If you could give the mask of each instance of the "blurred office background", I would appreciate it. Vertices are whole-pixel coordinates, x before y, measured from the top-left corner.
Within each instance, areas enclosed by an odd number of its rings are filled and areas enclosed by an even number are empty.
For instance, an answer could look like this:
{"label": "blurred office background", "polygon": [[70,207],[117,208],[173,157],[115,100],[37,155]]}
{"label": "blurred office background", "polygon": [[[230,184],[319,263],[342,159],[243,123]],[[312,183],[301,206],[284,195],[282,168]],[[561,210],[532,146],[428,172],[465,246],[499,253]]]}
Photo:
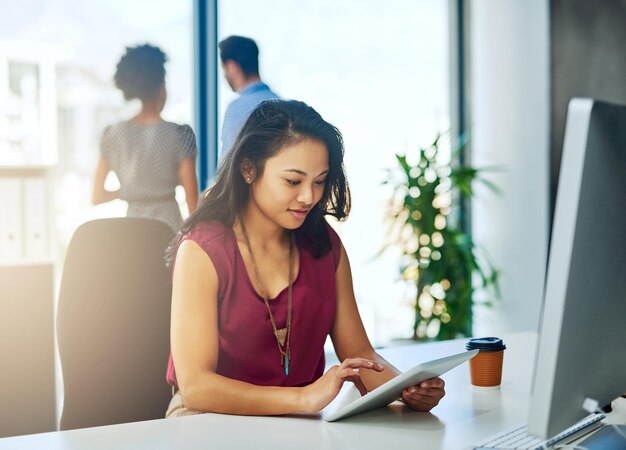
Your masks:
{"label": "blurred office background", "polygon": [[[191,124],[199,137],[201,183],[205,186],[214,171],[221,117],[234,95],[221,75],[215,43],[232,33],[251,37],[259,43],[261,76],[280,96],[306,101],[343,132],[345,140],[347,172],[353,195],[353,211],[348,221],[336,225],[351,259],[357,300],[369,335],[376,346],[412,335],[413,296],[400,281],[397,250],[379,255],[385,231],[382,218],[390,191],[382,184],[386,169],[395,166],[395,155],[429,143],[439,131],[471,130],[471,140],[464,159],[476,166],[500,166],[504,170],[489,176],[503,190],[499,196],[480,189],[466,213],[474,239],[488,251],[501,273],[502,298],[493,308],[476,308],[474,335],[537,329],[566,105],[571,96],[589,96],[615,102],[626,102],[626,56],[621,44],[626,40],[626,2],[622,0],[467,0],[301,0],[130,0],[47,0],[0,0],[0,263],[2,310],[35,297],[46,351],[52,353],[54,294],[66,247],[75,229],[88,219],[124,215],[126,206],[122,200],[95,207],[90,204],[93,172],[99,155],[99,139],[105,126],[131,115],[140,105],[125,102],[112,83],[115,66],[126,47],[147,42],[160,46],[169,56],[167,67],[168,100],[163,115],[166,120]],[[15,290],[35,274],[43,278],[20,297]],[[0,341],[10,340],[17,324],[4,324]],[[45,420],[23,432],[45,431],[56,425]],[[48,359],[40,375],[54,378],[54,369]],[[35,324],[22,323],[21,329],[35,332]],[[107,184],[113,188],[117,181],[111,176]],[[21,267],[19,277],[8,270]]]}

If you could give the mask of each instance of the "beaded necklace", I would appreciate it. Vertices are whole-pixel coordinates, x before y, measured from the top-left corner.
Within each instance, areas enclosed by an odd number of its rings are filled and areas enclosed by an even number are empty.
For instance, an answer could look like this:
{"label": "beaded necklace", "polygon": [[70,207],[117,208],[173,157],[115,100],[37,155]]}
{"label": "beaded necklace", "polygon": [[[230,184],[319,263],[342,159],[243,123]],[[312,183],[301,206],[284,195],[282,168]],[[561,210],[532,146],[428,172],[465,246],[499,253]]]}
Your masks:
{"label": "beaded necklace", "polygon": [[281,364],[285,369],[285,375],[289,375],[289,365],[291,353],[290,342],[291,333],[292,303],[293,271],[294,261],[294,236],[291,230],[289,234],[289,273],[287,317],[286,327],[278,330],[271,310],[268,297],[262,285],[250,242],[244,222],[240,216],[239,220],[246,245],[249,252],[259,291],[263,299],[267,309],[274,334],[281,357]]}

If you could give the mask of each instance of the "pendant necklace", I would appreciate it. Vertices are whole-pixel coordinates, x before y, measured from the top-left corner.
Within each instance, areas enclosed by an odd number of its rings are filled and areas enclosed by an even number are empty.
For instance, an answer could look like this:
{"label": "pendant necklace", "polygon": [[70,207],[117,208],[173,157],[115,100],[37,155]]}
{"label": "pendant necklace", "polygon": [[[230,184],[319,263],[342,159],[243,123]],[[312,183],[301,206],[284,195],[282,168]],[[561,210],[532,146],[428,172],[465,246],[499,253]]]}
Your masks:
{"label": "pendant necklace", "polygon": [[290,350],[291,325],[292,309],[292,293],[294,261],[294,235],[292,231],[289,232],[289,266],[287,320],[286,327],[281,329],[277,329],[274,317],[271,310],[268,297],[261,282],[257,266],[243,219],[239,217],[242,232],[251,260],[259,291],[263,299],[267,309],[272,327],[273,334],[274,334],[281,357],[281,364],[285,370],[285,375],[289,375]]}

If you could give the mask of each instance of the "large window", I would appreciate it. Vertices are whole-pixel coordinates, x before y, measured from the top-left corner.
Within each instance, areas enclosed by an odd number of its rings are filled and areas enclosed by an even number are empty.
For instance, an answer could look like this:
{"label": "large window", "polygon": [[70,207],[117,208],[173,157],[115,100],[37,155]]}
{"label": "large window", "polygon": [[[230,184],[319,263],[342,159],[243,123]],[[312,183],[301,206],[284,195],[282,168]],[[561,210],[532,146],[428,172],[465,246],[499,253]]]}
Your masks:
{"label": "large window", "polygon": [[[314,0],[286,0],[270,2],[258,2],[251,0],[224,0],[218,3],[219,39],[235,34],[252,37],[259,44],[261,77],[282,97],[305,101],[341,130],[345,138],[347,172],[353,196],[353,210],[348,220],[336,226],[351,259],[356,297],[370,337],[377,344],[384,344],[393,338],[410,336],[413,318],[412,301],[399,279],[398,254],[391,251],[377,257],[385,231],[383,224],[385,205],[391,193],[381,185],[386,169],[396,166],[394,153],[401,153],[432,140],[437,131],[446,131],[449,126],[448,87],[449,73],[448,50],[448,3],[443,0],[401,0],[390,2],[379,0],[348,1]],[[221,119],[229,102],[236,97],[221,77],[219,91]]]}
{"label": "large window", "polygon": [[[167,75],[168,100],[163,113],[164,120],[190,124],[193,116],[193,40],[192,1],[146,0],[48,0],[0,0],[0,174],[9,177],[0,180],[0,204],[5,203],[8,207],[0,208],[0,224],[12,218],[18,233],[29,228],[26,220],[20,225],[20,217],[27,219],[33,208],[27,205],[28,181],[17,178],[22,174],[45,173],[46,195],[34,199],[47,199],[35,207],[48,212],[34,215],[39,220],[44,214],[49,225],[50,245],[43,251],[36,252],[37,258],[44,257],[59,268],[67,245],[76,228],[85,221],[94,218],[126,215],[126,203],[119,200],[96,207],[91,205],[91,193],[102,131],[107,125],[130,118],[139,111],[139,102],[126,103],[112,82],[115,68],[126,47],[146,43],[160,46],[168,54]],[[20,258],[30,258],[28,247],[21,253],[18,244],[12,255],[2,255],[0,263],[21,263]],[[57,410],[62,400],[60,372],[57,365]],[[111,177],[106,181],[112,189],[117,181]],[[24,184],[24,195],[17,190]]]}
{"label": "large window", "polygon": [[[62,258],[64,247],[78,225],[89,218],[125,215],[125,202],[117,201],[96,207],[90,205],[92,181],[99,152],[100,136],[105,126],[132,117],[139,109],[139,102],[125,103],[120,92],[115,89],[112,80],[116,65],[126,47],[147,42],[161,47],[168,55],[167,76],[168,100],[163,115],[166,120],[191,124],[193,113],[193,62],[192,1],[144,0],[95,0],[87,2],[77,0],[25,1],[0,0],[0,126],[0,165],[51,166],[55,178],[54,241],[60,249],[56,254]],[[115,185],[116,179],[109,179],[110,186]]]}

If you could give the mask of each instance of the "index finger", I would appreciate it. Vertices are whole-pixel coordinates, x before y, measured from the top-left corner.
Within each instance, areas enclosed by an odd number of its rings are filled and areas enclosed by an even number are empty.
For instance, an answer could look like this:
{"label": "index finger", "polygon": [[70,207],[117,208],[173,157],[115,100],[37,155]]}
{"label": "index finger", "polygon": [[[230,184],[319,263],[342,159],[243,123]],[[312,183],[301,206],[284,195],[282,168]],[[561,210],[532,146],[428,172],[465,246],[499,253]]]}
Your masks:
{"label": "index finger", "polygon": [[384,370],[384,366],[374,361],[362,358],[346,358],[341,364],[341,368],[359,368],[361,367],[378,371],[379,372]]}

